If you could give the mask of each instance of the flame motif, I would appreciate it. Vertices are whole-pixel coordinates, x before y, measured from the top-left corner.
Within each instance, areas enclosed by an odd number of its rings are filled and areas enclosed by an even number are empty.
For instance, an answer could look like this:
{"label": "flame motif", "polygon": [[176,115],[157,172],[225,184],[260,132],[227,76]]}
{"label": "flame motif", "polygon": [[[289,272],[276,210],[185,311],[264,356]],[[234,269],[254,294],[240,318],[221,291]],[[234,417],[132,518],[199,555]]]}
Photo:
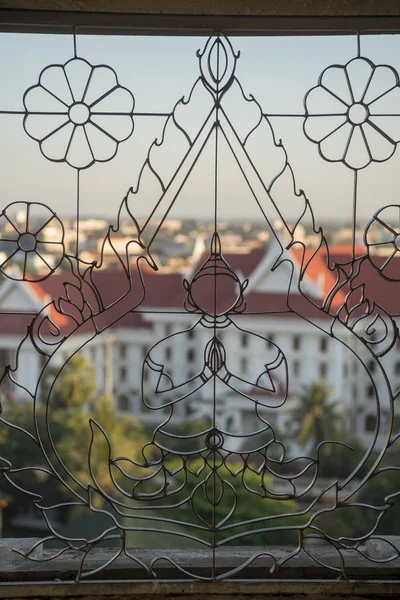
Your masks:
{"label": "flame motif", "polygon": [[394,321],[384,309],[373,301],[368,300],[365,294],[365,285],[361,284],[353,288],[351,283],[355,280],[353,275],[349,284],[350,290],[347,295],[344,303],[338,313],[338,318],[361,339],[365,341],[377,357],[381,357],[391,350],[396,341],[398,334],[398,329]]}

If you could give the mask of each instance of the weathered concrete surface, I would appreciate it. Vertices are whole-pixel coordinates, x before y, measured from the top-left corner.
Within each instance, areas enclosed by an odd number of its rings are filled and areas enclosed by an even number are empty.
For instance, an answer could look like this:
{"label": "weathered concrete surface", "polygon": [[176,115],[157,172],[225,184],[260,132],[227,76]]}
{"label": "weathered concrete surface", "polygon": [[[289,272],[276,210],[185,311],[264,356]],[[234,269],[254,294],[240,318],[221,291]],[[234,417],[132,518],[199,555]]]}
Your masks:
{"label": "weathered concrete surface", "polygon": [[[320,564],[303,552],[294,557],[283,565],[274,573],[269,572],[274,561],[267,553],[272,553],[277,561],[287,555],[288,551],[282,548],[264,548],[226,547],[217,551],[215,563],[215,575],[252,580],[254,584],[262,580],[282,579],[289,583],[292,580],[334,580],[340,579],[341,558],[338,552],[320,547],[313,547],[308,550]],[[91,576],[95,580],[131,580],[135,581],[152,580],[156,577],[160,581],[175,581],[192,577],[211,578],[212,556],[210,550],[182,548],[183,549],[131,549],[130,553],[144,564],[144,567],[122,554],[110,566]],[[71,551],[66,552],[56,559],[44,562],[54,554],[55,550],[43,550],[43,561],[30,561],[13,552],[2,553],[0,567],[0,580],[3,584],[19,582],[73,582],[82,560],[82,553]],[[389,580],[400,587],[400,559],[385,563],[373,563],[354,551],[341,551],[346,567],[346,577],[351,580]],[[86,557],[83,571],[87,573],[101,567],[114,557],[116,549],[98,549],[93,551]],[[7,540],[10,549],[19,546],[22,550],[21,540]],[[255,558],[250,564],[242,568],[251,557]],[[180,566],[184,571],[177,569],[172,562]],[[23,541],[23,549],[27,550],[27,544]],[[336,572],[323,565],[338,569]],[[239,572],[233,572],[240,566]]]}
{"label": "weathered concrete surface", "polygon": [[[0,540],[0,572],[2,568],[1,565],[7,565],[10,560],[11,553],[15,556],[17,556],[16,551],[23,553],[28,552],[34,545],[39,540],[35,538],[21,538],[13,539],[11,544],[10,539],[4,538]],[[32,554],[32,558],[41,559],[43,555],[43,549],[42,545],[39,545]]]}
{"label": "weathered concrete surface", "polygon": [[179,582],[133,582],[123,583],[119,582],[109,583],[49,584],[24,584],[12,586],[7,584],[0,586],[0,599],[45,598],[74,598],[74,600],[154,600],[155,596],[161,600],[187,599],[192,598],[199,600],[229,600],[233,598],[240,600],[252,600],[260,597],[270,600],[305,600],[309,598],[313,600],[365,600],[370,597],[379,600],[400,597],[400,584],[387,582],[371,583],[358,583],[342,581],[322,582],[279,582],[275,581],[261,582],[220,582],[183,581]]}
{"label": "weathered concrete surface", "polygon": [[310,16],[314,15],[329,16],[345,16],[364,15],[377,16],[400,15],[400,3],[396,0],[217,0],[81,0],[0,0],[0,8],[19,9],[78,11],[151,14],[228,15],[267,15]]}

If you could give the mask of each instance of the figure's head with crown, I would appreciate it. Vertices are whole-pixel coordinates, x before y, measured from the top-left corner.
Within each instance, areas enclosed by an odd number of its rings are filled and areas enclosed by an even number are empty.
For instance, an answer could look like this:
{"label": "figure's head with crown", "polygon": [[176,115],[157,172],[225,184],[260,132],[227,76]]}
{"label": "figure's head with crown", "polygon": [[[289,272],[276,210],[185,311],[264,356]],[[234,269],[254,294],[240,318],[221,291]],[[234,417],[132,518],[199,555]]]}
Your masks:
{"label": "figure's head with crown", "polygon": [[188,312],[200,312],[212,319],[227,316],[231,313],[236,313],[245,311],[244,291],[249,283],[247,279],[241,282],[236,274],[222,256],[220,239],[218,234],[214,233],[212,237],[209,257],[195,273],[190,282],[185,278],[183,284],[187,292],[185,307]]}

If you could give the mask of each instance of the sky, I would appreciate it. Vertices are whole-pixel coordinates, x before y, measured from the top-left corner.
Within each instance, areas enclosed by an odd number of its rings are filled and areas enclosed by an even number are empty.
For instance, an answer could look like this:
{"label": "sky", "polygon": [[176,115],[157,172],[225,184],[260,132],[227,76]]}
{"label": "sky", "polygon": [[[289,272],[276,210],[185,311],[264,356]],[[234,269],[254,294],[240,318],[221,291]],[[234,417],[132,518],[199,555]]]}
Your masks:
{"label": "sky", "polygon": [[[341,164],[326,162],[319,157],[317,145],[306,139],[303,132],[304,96],[317,82],[322,71],[331,64],[344,65],[358,54],[356,35],[323,37],[232,37],[233,47],[241,52],[235,71],[246,94],[253,94],[266,114],[297,114],[297,117],[270,117],[276,140],[282,140],[296,178],[297,188],[304,190],[312,205],[317,222],[335,218],[351,222],[353,206],[353,171]],[[121,85],[127,87],[135,98],[135,111],[169,113],[180,98],[189,92],[199,73],[196,51],[204,46],[207,38],[197,37],[98,36],[77,35],[77,55],[94,64],[107,64],[116,70]],[[76,207],[76,171],[68,165],[52,162],[43,157],[36,142],[27,136],[22,127],[23,115],[0,114],[1,203],[3,207],[17,201],[44,202],[60,215],[74,215]],[[132,136],[120,145],[116,157],[109,162],[96,164],[80,174],[80,216],[106,217],[114,222],[121,201],[130,187],[135,187],[150,144],[162,133],[166,117],[136,116]],[[0,38],[0,54],[13,60],[2,60],[0,66],[0,111],[23,111],[23,92],[37,83],[41,70],[49,64],[61,64],[73,57],[73,37],[69,35],[48,35],[1,33]],[[357,218],[362,223],[369,220],[375,211],[385,205],[399,202],[399,149],[388,162],[372,164],[358,174]],[[261,213],[226,143],[221,138],[219,146],[219,219],[260,219]],[[207,220],[213,217],[215,141],[210,139],[170,213],[171,217],[194,217]],[[361,54],[377,64],[389,64],[400,71],[400,35],[361,36]],[[254,152],[261,155],[269,175],[274,175],[276,151],[260,137],[254,143]],[[155,188],[149,185],[134,206],[135,217],[146,217],[154,203]],[[176,153],[170,152],[160,160],[161,169],[174,169],[179,163],[179,140]],[[244,107],[240,105],[234,115],[238,124],[249,118]],[[292,218],[299,217],[294,206]],[[199,111],[205,110],[200,101]]]}

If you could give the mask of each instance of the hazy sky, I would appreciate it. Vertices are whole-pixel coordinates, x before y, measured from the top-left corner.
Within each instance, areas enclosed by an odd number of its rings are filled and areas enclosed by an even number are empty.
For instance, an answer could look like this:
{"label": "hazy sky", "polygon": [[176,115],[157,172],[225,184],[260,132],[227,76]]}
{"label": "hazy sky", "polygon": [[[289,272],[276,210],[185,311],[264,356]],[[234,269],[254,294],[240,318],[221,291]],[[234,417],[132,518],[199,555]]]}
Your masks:
{"label": "hazy sky", "polygon": [[[306,92],[315,85],[322,70],[333,64],[345,64],[358,53],[356,36],[231,38],[235,49],[241,51],[236,73],[246,93],[254,95],[265,113],[304,114],[303,99]],[[159,37],[77,36],[77,54],[94,64],[107,63],[117,71],[120,83],[131,90],[135,98],[135,111],[151,111],[170,112],[178,99],[189,92],[199,73],[196,51],[204,46],[206,39],[199,37]],[[0,183],[2,206],[20,200],[45,202],[60,214],[74,215],[76,195],[76,171],[67,165],[50,162],[43,157],[36,142],[28,137],[22,128],[22,115],[0,115],[0,153],[2,177]],[[317,220],[333,217],[351,218],[352,206],[353,173],[343,165],[327,163],[319,157],[316,145],[307,140],[302,132],[303,118],[270,118],[276,137],[283,141],[299,187],[305,191],[312,204]],[[81,173],[81,215],[106,216],[112,221],[127,190],[131,185],[135,186],[150,143],[161,133],[165,118],[135,117],[135,130],[129,140],[121,144],[117,156],[110,162],[96,165]],[[64,63],[73,56],[73,38],[69,35],[0,34],[0,54],[7,59],[0,63],[0,110],[23,110],[22,98],[25,90],[37,82],[40,71],[50,63]],[[369,219],[373,212],[384,205],[399,202],[400,167],[398,150],[387,163],[371,165],[359,173],[358,213],[360,220]],[[193,216],[207,219],[212,217],[213,190],[214,143],[212,139],[184,188],[171,216]],[[260,213],[226,146],[220,145],[220,174],[221,218],[258,218]],[[400,70],[400,35],[387,35],[378,37],[368,36],[361,38],[361,54],[378,64],[387,63]],[[151,199],[144,196],[136,208],[136,216],[141,217],[148,215]],[[261,140],[258,147],[268,165],[275,159],[264,148]],[[244,112],[236,117],[246,119]],[[170,159],[172,165],[175,157],[172,153]]]}

